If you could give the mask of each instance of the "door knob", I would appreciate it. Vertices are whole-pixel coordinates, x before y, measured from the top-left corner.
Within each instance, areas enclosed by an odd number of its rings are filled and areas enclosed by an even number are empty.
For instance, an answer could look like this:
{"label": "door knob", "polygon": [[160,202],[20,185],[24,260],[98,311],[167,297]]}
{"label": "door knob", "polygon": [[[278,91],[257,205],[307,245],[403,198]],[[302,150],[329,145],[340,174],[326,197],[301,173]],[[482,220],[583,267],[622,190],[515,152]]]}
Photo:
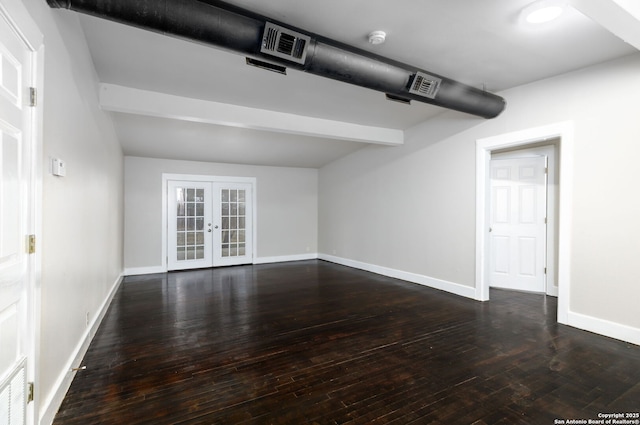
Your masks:
{"label": "door knob", "polygon": [[214,228],[217,229],[218,229],[218,225],[215,225]]}

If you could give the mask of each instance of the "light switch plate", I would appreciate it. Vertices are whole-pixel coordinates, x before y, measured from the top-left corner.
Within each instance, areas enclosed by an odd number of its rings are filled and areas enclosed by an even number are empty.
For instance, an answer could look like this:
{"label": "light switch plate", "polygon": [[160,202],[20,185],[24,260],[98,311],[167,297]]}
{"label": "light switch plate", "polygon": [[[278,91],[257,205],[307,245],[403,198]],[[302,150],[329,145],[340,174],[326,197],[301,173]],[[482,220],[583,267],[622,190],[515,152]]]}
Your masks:
{"label": "light switch plate", "polygon": [[66,175],[66,166],[65,162],[60,159],[56,158],[52,158],[52,173],[53,175],[62,177]]}

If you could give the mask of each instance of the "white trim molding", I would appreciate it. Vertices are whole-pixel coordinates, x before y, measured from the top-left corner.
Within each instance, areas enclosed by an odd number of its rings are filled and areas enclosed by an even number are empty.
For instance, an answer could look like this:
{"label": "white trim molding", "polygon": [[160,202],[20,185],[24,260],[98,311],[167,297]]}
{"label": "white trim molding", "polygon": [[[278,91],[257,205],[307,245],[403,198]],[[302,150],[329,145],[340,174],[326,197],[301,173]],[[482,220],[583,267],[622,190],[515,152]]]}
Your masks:
{"label": "white trim molding", "polygon": [[349,259],[334,256],[326,254],[319,254],[318,259],[362,270],[393,278],[402,280],[440,290],[471,299],[475,298],[475,288],[423,275],[371,264]]}
{"label": "white trim molding", "polygon": [[489,206],[487,202],[489,190],[487,186],[490,160],[492,151],[506,148],[519,147],[554,139],[559,138],[559,202],[558,265],[557,269],[558,289],[558,323],[568,324],[569,305],[571,280],[570,271],[572,204],[574,125],[572,121],[567,121],[476,140],[476,278],[475,299],[483,301],[489,300],[489,284],[486,267],[487,256],[489,251],[488,222]]}
{"label": "white trim molding", "polygon": [[151,266],[149,267],[140,267],[126,268],[124,271],[124,276],[129,276],[142,275],[162,273],[167,272],[166,267],[160,266]]}
{"label": "white trim molding", "polygon": [[66,394],[70,387],[76,372],[71,369],[80,367],[83,359],[113,299],[123,280],[122,273],[113,284],[107,296],[104,300],[90,324],[87,327],[85,331],[55,382],[52,390],[44,399],[41,412],[42,414],[39,423],[44,425],[53,423],[54,418],[63,401]]}
{"label": "white trim molding", "polygon": [[568,325],[575,327],[579,329],[595,333],[623,341],[629,342],[640,346],[640,329],[618,323],[613,322],[598,318],[593,317],[570,311],[568,315]]}
{"label": "white trim molding", "polygon": [[0,4],[0,19],[6,20],[10,25],[14,29],[18,32],[20,37],[29,47],[33,52],[37,52],[43,47],[44,41],[44,36],[31,16],[21,0],[3,0]]}
{"label": "white trim molding", "polygon": [[[254,258],[253,264],[265,264],[286,262],[312,260],[318,259],[318,253],[310,253],[308,254],[299,254],[278,256],[260,257]],[[140,267],[126,268],[124,271],[124,276],[131,276],[155,274],[163,273],[167,272],[166,266],[151,266],[147,267]]]}
{"label": "white trim molding", "polygon": [[312,254],[307,254],[287,255],[279,256],[259,257],[255,258],[253,264],[265,264],[285,262],[300,261],[311,260],[318,259],[318,253],[310,253]]}

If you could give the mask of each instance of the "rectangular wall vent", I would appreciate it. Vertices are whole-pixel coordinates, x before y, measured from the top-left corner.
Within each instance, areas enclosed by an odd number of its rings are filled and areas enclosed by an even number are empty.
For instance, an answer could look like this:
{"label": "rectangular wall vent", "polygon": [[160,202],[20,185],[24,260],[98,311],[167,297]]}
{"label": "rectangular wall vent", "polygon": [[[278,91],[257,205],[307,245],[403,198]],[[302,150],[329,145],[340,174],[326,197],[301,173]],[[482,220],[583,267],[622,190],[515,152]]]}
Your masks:
{"label": "rectangular wall vent", "polygon": [[266,22],[261,48],[261,52],[269,55],[274,56],[301,64],[305,64],[306,55],[308,46],[311,40],[309,36],[284,28],[269,22]]}
{"label": "rectangular wall vent", "polygon": [[251,58],[247,57],[246,60],[246,64],[281,74],[286,75],[286,67]]}
{"label": "rectangular wall vent", "polygon": [[0,382],[0,423],[4,425],[26,425],[26,406],[27,402],[26,398],[27,388],[25,362],[24,360],[19,367],[13,370],[11,375],[6,378],[5,382]]}
{"label": "rectangular wall vent", "polygon": [[398,96],[386,93],[386,99],[392,101],[408,105],[411,103],[411,100]]}
{"label": "rectangular wall vent", "polygon": [[429,98],[433,99],[436,95],[441,83],[441,78],[429,75],[421,72],[417,72],[414,77],[409,90],[410,93]]}

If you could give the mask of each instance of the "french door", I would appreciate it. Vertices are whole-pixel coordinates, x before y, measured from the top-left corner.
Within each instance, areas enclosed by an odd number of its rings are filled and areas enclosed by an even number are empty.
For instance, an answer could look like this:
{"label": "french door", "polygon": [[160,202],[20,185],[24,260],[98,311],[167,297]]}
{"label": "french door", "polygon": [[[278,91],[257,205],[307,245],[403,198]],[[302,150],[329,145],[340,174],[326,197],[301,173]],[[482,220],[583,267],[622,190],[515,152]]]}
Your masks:
{"label": "french door", "polygon": [[546,292],[546,206],[547,202],[546,157],[538,156],[526,158],[498,159],[491,160],[490,270],[490,286],[495,287],[536,292]]}
{"label": "french door", "polygon": [[212,180],[207,181],[167,180],[167,243],[167,270],[179,270],[245,264],[253,263],[253,184],[244,182],[222,181]]}
{"label": "french door", "polygon": [[168,181],[168,201],[169,209],[168,232],[169,238],[168,251],[168,270],[176,270],[194,268],[212,267],[212,251],[213,247],[212,240],[212,194],[211,182]]}
{"label": "french door", "polygon": [[252,226],[253,208],[252,201],[252,185],[245,183],[213,183],[214,212],[214,225],[213,240],[214,244],[213,257],[214,266],[246,264],[252,263],[252,239],[253,232]]}

